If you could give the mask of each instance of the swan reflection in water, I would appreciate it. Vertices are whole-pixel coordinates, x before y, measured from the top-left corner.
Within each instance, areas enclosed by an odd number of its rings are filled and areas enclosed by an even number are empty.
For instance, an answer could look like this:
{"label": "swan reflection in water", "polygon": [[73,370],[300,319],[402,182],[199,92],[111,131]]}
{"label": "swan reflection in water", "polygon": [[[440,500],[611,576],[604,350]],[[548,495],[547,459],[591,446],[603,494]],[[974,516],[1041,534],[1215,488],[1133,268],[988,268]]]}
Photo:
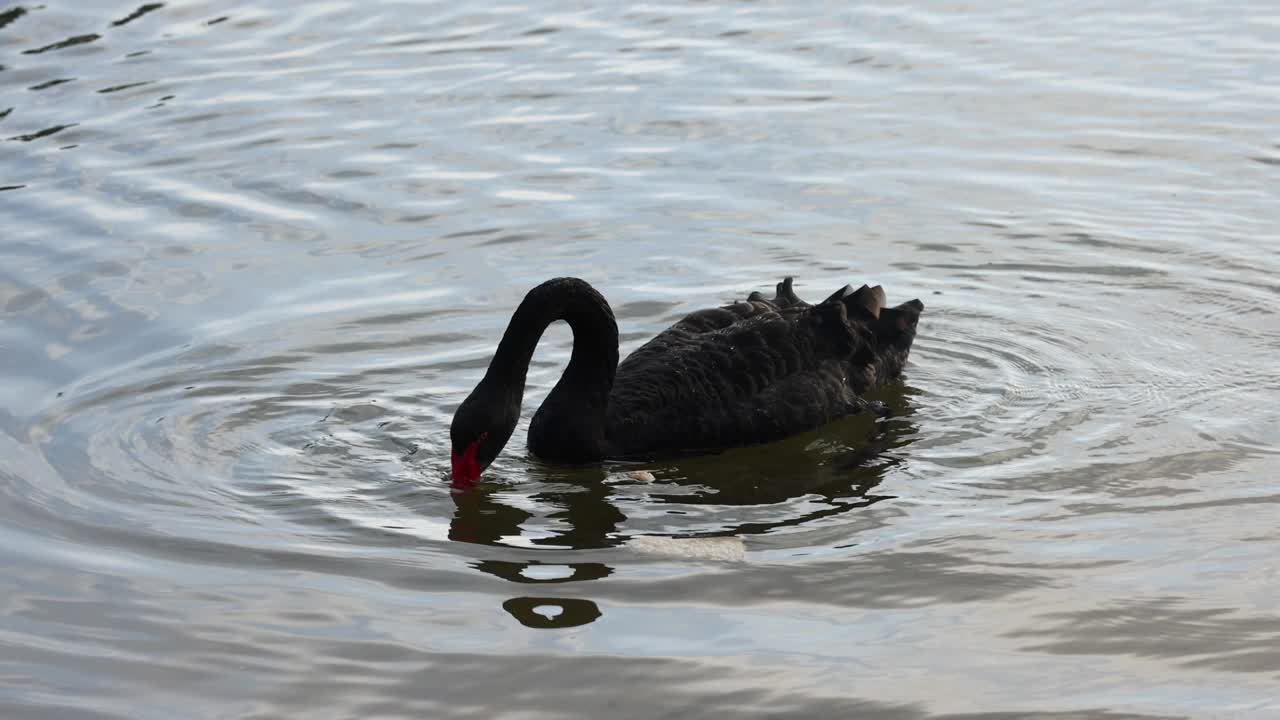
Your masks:
{"label": "swan reflection in water", "polygon": [[[901,452],[917,435],[910,399],[916,391],[905,383],[895,383],[874,395],[893,411],[888,419],[851,418],[808,435],[778,443],[739,449],[727,453],[644,466],[658,478],[652,482],[623,479],[602,466],[566,468],[536,467],[532,474],[539,482],[491,480],[453,495],[455,510],[448,533],[451,540],[495,547],[577,551],[615,548],[650,533],[626,530],[627,516],[618,506],[628,491],[643,491],[643,503],[664,506],[677,515],[703,505],[740,509],[757,519],[726,518],[713,527],[703,518],[685,532],[659,533],[671,541],[761,535],[830,518],[889,499],[894,496],[875,492],[889,470],[903,461]],[[613,574],[613,568],[602,562],[555,562],[550,555],[546,560],[479,560],[472,565],[481,572],[521,585],[555,585],[566,591]],[[590,623],[602,615],[597,604],[572,592],[559,596],[542,592],[510,598],[502,605],[519,623],[532,628],[566,628]],[[769,507],[763,512],[746,512],[759,506],[780,506],[802,496],[814,496],[815,501],[798,505],[799,511],[785,507]],[[517,493],[522,508],[502,499]]]}

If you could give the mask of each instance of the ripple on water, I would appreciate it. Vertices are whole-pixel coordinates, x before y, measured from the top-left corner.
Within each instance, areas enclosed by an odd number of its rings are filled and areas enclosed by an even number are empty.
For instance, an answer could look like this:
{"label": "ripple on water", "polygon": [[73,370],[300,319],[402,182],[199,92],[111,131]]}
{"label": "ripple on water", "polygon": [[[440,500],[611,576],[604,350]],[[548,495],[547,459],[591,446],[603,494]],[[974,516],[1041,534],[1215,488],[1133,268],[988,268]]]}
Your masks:
{"label": "ripple on water", "polygon": [[[1033,5],[852,5],[452,6],[338,2],[238,5],[45,2],[0,11],[0,115],[5,223],[0,243],[0,589],[5,683],[0,716],[68,716],[72,697],[101,717],[141,717],[139,697],[212,715],[491,716],[495,707],[572,716],[685,714],[921,718],[994,710],[1116,718],[1272,707],[1275,655],[1272,468],[1280,441],[1274,123],[1268,6],[1058,9]],[[775,445],[665,462],[556,469],[524,453],[527,419],[568,359],[569,333],[553,327],[530,370],[525,421],[480,488],[449,493],[446,430],[523,292],[542,278],[581,274],[608,291],[629,350],[688,310],[733,298],[793,273],[809,296],[868,279],[928,304],[905,380],[878,393],[893,417],[850,419]]]}
{"label": "ripple on water", "polygon": [[[453,499],[446,488],[445,433],[452,405],[423,404],[424,397],[455,398],[467,388],[450,378],[461,370],[472,374],[484,364],[413,357],[422,348],[453,345],[473,337],[462,318],[431,312],[387,312],[405,304],[393,296],[328,302],[323,310],[303,298],[211,333],[238,341],[188,344],[130,361],[126,366],[102,368],[72,384],[26,430],[47,462],[57,462],[62,477],[44,489],[60,493],[59,501],[81,508],[76,522],[129,528],[131,547],[155,542],[181,548],[178,538],[279,549],[332,541],[353,550],[414,541],[431,552],[442,552],[442,543],[477,533],[474,543],[563,550],[624,545],[632,535],[726,536],[758,534],[814,525],[882,499],[871,491],[894,464],[865,453],[868,444],[887,449],[908,441],[913,431],[907,417],[884,424],[855,418],[833,433],[814,433],[792,442],[811,476],[804,485],[781,490],[773,476],[797,471],[790,461],[775,461],[771,449],[749,449],[722,458],[657,465],[651,484],[603,471],[562,472],[530,464],[519,452],[520,438],[495,467],[495,484],[474,502]],[[264,353],[251,338],[278,336],[285,325],[319,313],[328,317],[308,346]],[[665,301],[619,303],[620,315],[628,319],[667,316],[675,304]],[[554,361],[535,371],[538,396],[558,371]],[[910,396],[890,393],[885,399],[909,412]],[[353,328],[362,328],[362,341],[337,341]],[[350,357],[366,358],[360,371],[343,368]],[[568,347],[564,337],[550,353],[561,361]]]}

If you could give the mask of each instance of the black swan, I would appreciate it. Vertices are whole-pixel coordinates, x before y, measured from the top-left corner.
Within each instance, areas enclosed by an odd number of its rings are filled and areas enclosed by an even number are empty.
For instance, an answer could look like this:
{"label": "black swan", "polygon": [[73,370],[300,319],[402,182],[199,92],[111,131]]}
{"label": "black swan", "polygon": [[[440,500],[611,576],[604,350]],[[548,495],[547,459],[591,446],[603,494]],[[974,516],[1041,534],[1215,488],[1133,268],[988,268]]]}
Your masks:
{"label": "black swan", "polygon": [[619,362],[617,326],[609,304],[589,283],[576,278],[554,278],[532,289],[516,309],[482,380],[458,408],[450,425],[453,486],[471,486],[507,443],[519,419],[528,365],[541,335],[551,323],[562,319],[570,325],[574,339],[569,365],[533,417],[527,435],[532,454],[551,463],[580,463],[612,458],[648,458],[712,451],[781,439],[847,415],[875,408],[859,396],[902,373],[924,305],[917,299],[888,309],[882,288],[846,286],[815,306],[796,297],[789,277],[779,283],[773,300],[753,291],[745,301],[691,313]]}

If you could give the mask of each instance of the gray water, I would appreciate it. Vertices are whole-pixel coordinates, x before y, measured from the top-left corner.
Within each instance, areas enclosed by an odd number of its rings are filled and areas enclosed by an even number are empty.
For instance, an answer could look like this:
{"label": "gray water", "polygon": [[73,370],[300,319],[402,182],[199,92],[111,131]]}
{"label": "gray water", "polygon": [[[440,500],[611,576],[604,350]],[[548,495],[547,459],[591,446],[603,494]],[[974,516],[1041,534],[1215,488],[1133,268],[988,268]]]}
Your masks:
{"label": "gray water", "polygon": [[[478,3],[51,0],[0,9],[0,621],[0,718],[33,718],[1015,718],[1280,717],[1280,316],[1280,10],[1272,3],[882,3]],[[894,416],[850,419],[779,444],[653,465],[558,469],[527,458],[523,431],[569,356],[571,333],[552,327],[536,355],[521,428],[476,491],[449,493],[447,422],[482,372],[513,308],[532,285],[559,274],[585,277],[612,301],[628,351],[688,311],[732,300],[794,274],[800,295],[816,300],[844,284],[882,283],[893,303],[919,296],[927,308],[904,380],[878,393]]]}

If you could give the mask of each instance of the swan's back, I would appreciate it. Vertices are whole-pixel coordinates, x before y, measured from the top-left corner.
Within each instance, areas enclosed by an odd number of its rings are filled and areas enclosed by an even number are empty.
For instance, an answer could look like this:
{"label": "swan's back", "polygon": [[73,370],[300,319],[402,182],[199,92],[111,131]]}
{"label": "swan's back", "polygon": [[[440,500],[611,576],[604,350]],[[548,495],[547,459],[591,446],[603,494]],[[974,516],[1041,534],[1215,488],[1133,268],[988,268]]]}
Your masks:
{"label": "swan's back", "polygon": [[780,283],[773,300],[754,292],[746,301],[692,313],[642,346],[620,363],[609,399],[606,427],[611,456],[629,457],[719,449],[780,439],[864,409],[860,394],[900,373],[915,333],[915,324],[922,306],[917,300],[894,309],[880,309],[884,293],[864,287],[856,292],[847,286],[816,306],[796,298],[789,278]]}

